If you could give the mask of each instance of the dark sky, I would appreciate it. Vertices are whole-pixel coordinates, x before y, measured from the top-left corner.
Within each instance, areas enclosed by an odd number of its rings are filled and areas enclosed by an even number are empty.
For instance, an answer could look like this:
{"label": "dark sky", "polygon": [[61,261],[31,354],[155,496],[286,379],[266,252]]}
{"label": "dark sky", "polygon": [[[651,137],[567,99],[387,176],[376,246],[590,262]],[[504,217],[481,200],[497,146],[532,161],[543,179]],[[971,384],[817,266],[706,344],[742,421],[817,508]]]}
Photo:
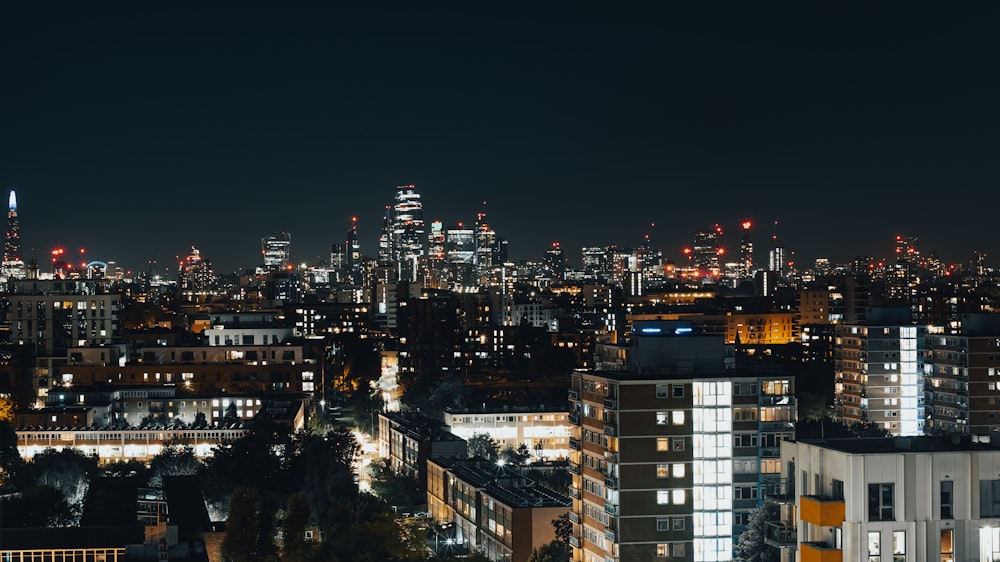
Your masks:
{"label": "dark sky", "polygon": [[398,184],[415,184],[423,195],[426,219],[472,222],[484,199],[494,228],[510,241],[512,258],[537,258],[551,241],[561,241],[575,263],[581,245],[636,245],[654,222],[653,243],[675,257],[697,229],[718,221],[731,233],[745,216],[758,222],[758,248],[766,249],[772,221],[801,264],[823,255],[839,262],[860,254],[887,255],[897,232],[919,236],[922,248],[950,262],[966,261],[977,248],[1000,258],[997,224],[1000,133],[1000,21],[989,2],[959,10],[946,4],[790,3],[778,7],[752,2],[673,3],[656,11],[573,3],[384,3],[370,8],[234,3],[22,2],[0,3],[0,187],[17,189],[24,245],[42,259],[54,245],[85,246],[91,259],[115,260],[139,269],[154,254],[162,267],[194,244],[224,272],[259,261],[259,237],[288,230],[300,262],[328,256],[330,242],[342,241],[351,216],[359,216],[364,253],[374,254],[382,209]]}

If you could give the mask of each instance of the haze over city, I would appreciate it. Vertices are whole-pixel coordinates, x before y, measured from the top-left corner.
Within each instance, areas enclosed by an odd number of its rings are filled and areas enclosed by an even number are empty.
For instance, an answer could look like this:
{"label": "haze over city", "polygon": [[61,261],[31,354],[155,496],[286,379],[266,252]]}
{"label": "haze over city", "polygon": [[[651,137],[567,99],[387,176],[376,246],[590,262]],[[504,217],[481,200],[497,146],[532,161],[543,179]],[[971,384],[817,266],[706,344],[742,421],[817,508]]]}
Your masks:
{"label": "haze over city", "polygon": [[998,56],[988,4],[942,14],[936,7],[724,6],[675,5],[633,9],[579,5],[512,10],[468,5],[353,7],[175,6],[9,3],[0,8],[0,59],[4,85],[0,92],[0,187],[18,190],[25,254],[43,260],[55,246],[86,247],[91,257],[141,269],[153,256],[163,266],[197,245],[221,273],[259,264],[259,237],[272,232],[291,232],[297,262],[324,260],[357,215],[363,251],[373,255],[384,209],[396,185],[415,184],[422,193],[427,221],[473,222],[484,201],[491,225],[510,242],[511,259],[537,259],[553,240],[561,242],[574,263],[583,245],[639,245],[646,233],[666,257],[677,257],[695,231],[719,222],[731,232],[747,217],[759,226],[758,248],[765,246],[772,221],[801,264],[823,256],[840,263],[859,255],[885,255],[895,234],[912,235],[946,262],[968,262],[974,249],[998,256],[996,237],[984,236],[997,202],[996,142],[998,78],[989,70]]}

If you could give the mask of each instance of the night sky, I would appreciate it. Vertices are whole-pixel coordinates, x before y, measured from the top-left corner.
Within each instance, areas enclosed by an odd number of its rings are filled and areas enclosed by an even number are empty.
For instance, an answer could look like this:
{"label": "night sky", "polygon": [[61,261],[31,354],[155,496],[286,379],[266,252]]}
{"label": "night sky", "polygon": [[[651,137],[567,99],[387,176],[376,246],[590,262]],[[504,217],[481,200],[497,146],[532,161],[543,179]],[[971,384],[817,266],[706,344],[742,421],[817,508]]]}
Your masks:
{"label": "night sky", "polygon": [[485,199],[491,225],[507,239],[514,259],[536,259],[552,241],[560,241],[575,264],[582,245],[638,245],[646,232],[669,257],[678,256],[696,229],[721,222],[735,247],[738,221],[751,217],[758,225],[758,261],[764,263],[773,220],[800,265],[822,256],[841,262],[860,254],[887,255],[897,232],[919,236],[922,249],[950,262],[966,262],[977,248],[1000,259],[996,227],[1000,198],[1000,20],[989,2],[959,12],[953,5],[812,3],[769,6],[754,2],[672,3],[656,11],[577,3],[386,3],[367,8],[239,3],[22,2],[0,4],[0,187],[17,189],[25,253],[43,260],[55,244],[87,248],[88,256],[141,269],[152,256],[163,268],[194,244],[223,272],[258,263],[261,235],[290,231],[298,262],[328,258],[330,243],[343,241],[351,216],[359,216],[364,253],[374,255],[383,210],[399,184],[415,184],[423,196],[426,220],[473,222]]}

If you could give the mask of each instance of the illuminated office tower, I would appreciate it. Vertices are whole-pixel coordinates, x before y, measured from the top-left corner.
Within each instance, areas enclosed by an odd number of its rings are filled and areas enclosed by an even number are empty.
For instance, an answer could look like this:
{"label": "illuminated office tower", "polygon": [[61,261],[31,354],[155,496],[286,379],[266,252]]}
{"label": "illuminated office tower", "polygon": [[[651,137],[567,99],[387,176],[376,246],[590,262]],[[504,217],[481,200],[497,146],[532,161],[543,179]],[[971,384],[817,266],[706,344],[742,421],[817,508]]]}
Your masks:
{"label": "illuminated office tower", "polygon": [[351,226],[347,233],[347,237],[344,261],[344,266],[348,278],[352,284],[357,285],[361,283],[362,277],[362,257],[361,248],[358,231],[357,217],[352,217]]}
{"label": "illuminated office tower", "polygon": [[748,220],[744,220],[741,225],[741,231],[739,265],[739,279],[751,279],[754,274],[754,248],[752,238],[752,223]]}
{"label": "illuminated office tower", "polygon": [[290,263],[290,252],[291,234],[283,232],[279,234],[266,236],[261,241],[264,269],[267,271],[277,271],[286,269]]}
{"label": "illuminated office tower", "polygon": [[420,193],[416,192],[414,185],[397,186],[394,204],[391,211],[390,255],[396,262],[400,280],[417,281],[418,258],[427,254],[427,241]]}
{"label": "illuminated office tower", "polygon": [[723,232],[720,225],[716,224],[710,228],[696,233],[689,257],[692,264],[697,271],[697,276],[701,278],[704,283],[711,283],[721,275],[722,267],[721,262],[724,252],[722,241]]}
{"label": "illuminated office tower", "polygon": [[436,220],[431,222],[431,231],[428,237],[429,246],[428,247],[428,254],[432,259],[441,261],[445,260],[446,254],[446,237],[443,225],[443,221]]}
{"label": "illuminated office tower", "polygon": [[21,243],[19,231],[19,221],[17,211],[17,201],[15,191],[11,190],[9,194],[9,207],[2,270],[3,279],[18,279],[26,277],[26,270],[21,251]]}
{"label": "illuminated office tower", "polygon": [[452,263],[473,264],[476,256],[476,233],[473,228],[466,226],[461,222],[445,231],[445,251],[447,262]]}
{"label": "illuminated office tower", "polygon": [[776,273],[779,281],[783,279],[787,270],[786,259],[787,258],[785,250],[779,240],[777,232],[777,227],[778,221],[774,221],[774,231],[772,235],[771,246],[769,257],[769,270]]}
{"label": "illuminated office tower", "polygon": [[378,261],[383,264],[387,264],[393,260],[393,245],[392,232],[393,228],[392,221],[392,207],[388,205],[385,208],[382,227],[379,239]]}
{"label": "illuminated office tower", "polygon": [[192,247],[191,252],[179,265],[179,272],[177,286],[178,299],[183,302],[193,302],[200,303],[205,302],[212,293],[214,288],[215,279],[210,260],[203,258],[197,248]]}
{"label": "illuminated office tower", "polygon": [[564,253],[559,242],[553,242],[551,248],[546,251],[543,257],[543,266],[552,280],[563,280],[566,268],[566,262]]}
{"label": "illuminated office tower", "polygon": [[582,250],[582,262],[584,273],[589,277],[593,277],[608,276],[607,268],[607,249],[603,247],[584,247]]}
{"label": "illuminated office tower", "polygon": [[499,250],[496,232],[492,230],[486,220],[486,212],[481,212],[477,214],[476,229],[476,257],[475,262],[480,285],[489,284],[494,267],[502,263],[499,257]]}

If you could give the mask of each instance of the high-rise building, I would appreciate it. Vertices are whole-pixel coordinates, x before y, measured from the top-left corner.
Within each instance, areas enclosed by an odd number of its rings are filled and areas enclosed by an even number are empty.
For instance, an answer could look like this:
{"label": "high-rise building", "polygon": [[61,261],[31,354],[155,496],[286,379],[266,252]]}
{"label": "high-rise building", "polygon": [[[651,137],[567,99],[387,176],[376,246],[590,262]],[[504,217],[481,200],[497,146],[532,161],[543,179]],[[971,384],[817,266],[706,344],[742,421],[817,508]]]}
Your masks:
{"label": "high-rise building", "polygon": [[734,367],[733,347],[724,345],[722,336],[696,333],[690,321],[636,320],[628,341],[622,345],[598,344],[596,370],[573,372],[570,391],[571,459],[574,535],[574,560],[652,560],[662,558],[689,560],[732,560],[734,539],[744,530],[750,514],[759,507],[762,487],[779,479],[779,444],[794,437],[795,405],[793,376],[783,374],[744,373]]}
{"label": "high-rise building", "polygon": [[722,269],[722,258],[724,254],[722,239],[723,231],[720,225],[716,224],[706,230],[697,232],[694,236],[694,240],[691,249],[690,256],[693,266],[698,272],[697,276],[707,283],[716,282],[720,276]]}
{"label": "high-rise building", "polygon": [[894,436],[915,436],[924,434],[923,348],[927,327],[894,323],[878,323],[874,321],[869,324],[841,324],[836,327],[834,358],[835,364],[835,416],[847,425],[859,422],[877,424]]}
{"label": "high-rise building", "polygon": [[740,251],[739,264],[739,279],[752,279],[754,272],[754,249],[752,237],[752,222],[749,220],[744,220],[741,225]]}
{"label": "high-rise building", "polygon": [[486,213],[481,212],[477,214],[476,229],[476,267],[480,285],[486,285],[491,283],[494,268],[502,263],[500,259],[497,234],[486,221]]}
{"label": "high-rise building", "polygon": [[9,198],[7,226],[2,267],[2,278],[7,279],[20,279],[26,276],[25,264],[22,257],[16,194],[14,190],[10,190]]}
{"label": "high-rise building", "polygon": [[416,281],[418,272],[418,258],[427,254],[427,241],[420,193],[416,192],[414,185],[397,186],[391,219],[391,256],[396,262],[400,280]]}
{"label": "high-rise building", "polygon": [[962,334],[947,333],[943,327],[930,327],[924,339],[924,377],[926,426],[925,433],[940,435],[969,435],[973,442],[991,442],[991,433],[1000,426],[1000,407],[996,400],[1000,370],[1000,317],[995,314],[970,314],[962,318]]}
{"label": "high-rise building", "polygon": [[786,258],[787,258],[785,250],[779,240],[777,232],[777,227],[778,221],[774,221],[774,231],[772,235],[771,246],[769,254],[769,270],[776,273],[779,281],[783,279],[787,269]]}
{"label": "high-rise building", "polygon": [[543,257],[543,266],[550,278],[554,280],[563,280],[566,269],[566,261],[564,253],[559,242],[553,242],[551,248],[546,251]]}
{"label": "high-rise building", "polygon": [[458,222],[458,224],[449,228],[445,232],[445,252],[447,261],[452,264],[459,263],[472,265],[476,257],[476,233],[474,229]]}
{"label": "high-rise building", "polygon": [[215,279],[210,260],[203,258],[198,249],[192,246],[191,252],[179,265],[179,270],[177,288],[179,302],[187,302],[202,303],[206,301],[214,287]]}
{"label": "high-rise building", "polygon": [[344,268],[346,273],[346,277],[352,284],[356,286],[360,284],[362,279],[362,255],[360,241],[358,231],[357,217],[352,217],[351,226],[347,233],[344,262]]}
{"label": "high-rise building", "polygon": [[269,235],[261,239],[261,243],[264,267],[265,271],[274,271],[285,270],[290,263],[290,252],[291,234],[283,232],[281,234]]}

